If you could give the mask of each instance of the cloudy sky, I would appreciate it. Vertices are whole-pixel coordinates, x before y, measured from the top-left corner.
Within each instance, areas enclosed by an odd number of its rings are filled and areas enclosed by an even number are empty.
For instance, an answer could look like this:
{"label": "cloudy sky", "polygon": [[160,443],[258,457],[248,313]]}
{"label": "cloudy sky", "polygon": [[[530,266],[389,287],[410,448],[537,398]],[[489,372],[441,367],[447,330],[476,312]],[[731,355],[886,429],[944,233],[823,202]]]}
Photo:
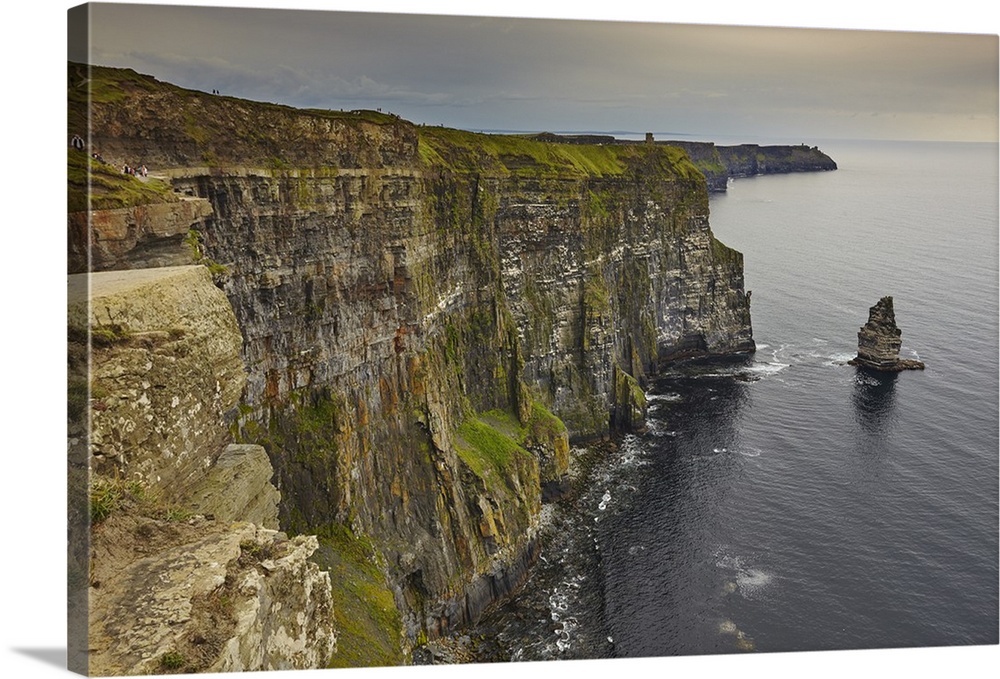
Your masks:
{"label": "cloudy sky", "polygon": [[[681,137],[752,141],[783,138],[800,141],[834,138],[997,140],[998,70],[996,36],[872,30],[834,30],[606,21],[412,15],[248,8],[99,4],[92,6],[91,63],[129,67],[182,86],[304,107],[341,108],[383,108],[412,121],[471,129],[543,131],[649,131]],[[327,2],[311,6],[350,8],[352,4]]]}

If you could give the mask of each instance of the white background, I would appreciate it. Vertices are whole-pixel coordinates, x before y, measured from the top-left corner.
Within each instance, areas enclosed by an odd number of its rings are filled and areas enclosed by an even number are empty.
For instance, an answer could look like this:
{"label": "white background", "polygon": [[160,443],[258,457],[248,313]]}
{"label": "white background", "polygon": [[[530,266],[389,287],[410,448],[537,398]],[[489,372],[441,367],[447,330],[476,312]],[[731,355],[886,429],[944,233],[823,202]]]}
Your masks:
{"label": "white background", "polygon": [[[24,0],[6,5],[3,42],[3,181],[0,241],[3,247],[2,349],[5,369],[0,380],[0,411],[3,419],[2,462],[3,478],[0,549],[0,667],[3,678],[65,676],[66,619],[65,590],[65,60],[66,10],[76,3]],[[413,2],[374,0],[349,2],[330,0],[247,2],[191,0],[182,4],[545,17],[757,25],[988,33],[997,34],[997,10],[989,0],[953,0],[931,3],[841,0],[818,9],[801,2],[719,0],[656,4],[647,0],[610,0],[586,4],[547,0],[472,3],[440,0]],[[538,678],[555,671],[589,675],[774,677],[811,676],[991,676],[999,665],[1000,646],[981,647],[711,657],[465,666],[266,673],[267,677],[335,676],[340,677],[501,677],[513,672]]]}

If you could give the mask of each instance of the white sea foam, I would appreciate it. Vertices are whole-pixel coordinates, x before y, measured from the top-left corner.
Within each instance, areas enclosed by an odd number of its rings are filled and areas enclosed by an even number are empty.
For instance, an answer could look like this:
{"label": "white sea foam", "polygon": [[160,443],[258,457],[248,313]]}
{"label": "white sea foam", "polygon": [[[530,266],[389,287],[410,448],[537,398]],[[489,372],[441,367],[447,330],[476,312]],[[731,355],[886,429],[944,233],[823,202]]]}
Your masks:
{"label": "white sea foam", "polygon": [[860,372],[855,375],[855,383],[862,386],[877,386],[881,384],[878,378]]}
{"label": "white sea foam", "polygon": [[826,356],[826,361],[823,363],[828,366],[841,366],[846,365],[848,361],[852,359],[856,356],[856,352],[841,352],[832,355]]}
{"label": "white sea foam", "polygon": [[682,395],[675,393],[666,393],[664,394],[646,394],[646,400],[655,402],[657,401],[676,402],[682,400]]}
{"label": "white sea foam", "polygon": [[773,375],[782,371],[791,365],[787,363],[775,362],[755,362],[747,368],[749,372],[762,375]]}
{"label": "white sea foam", "polygon": [[773,574],[760,568],[747,565],[741,557],[728,555],[721,549],[716,552],[716,566],[721,569],[735,572],[735,586],[741,595],[748,598],[756,595],[773,581]]}
{"label": "white sea foam", "polygon": [[677,432],[673,430],[668,430],[663,427],[661,421],[653,419],[648,422],[647,427],[647,432],[656,437],[672,437],[677,435]]}
{"label": "white sea foam", "polygon": [[737,573],[736,580],[737,585],[741,594],[745,596],[753,596],[766,587],[772,582],[773,576],[769,573],[765,571],[753,568],[748,568]]}

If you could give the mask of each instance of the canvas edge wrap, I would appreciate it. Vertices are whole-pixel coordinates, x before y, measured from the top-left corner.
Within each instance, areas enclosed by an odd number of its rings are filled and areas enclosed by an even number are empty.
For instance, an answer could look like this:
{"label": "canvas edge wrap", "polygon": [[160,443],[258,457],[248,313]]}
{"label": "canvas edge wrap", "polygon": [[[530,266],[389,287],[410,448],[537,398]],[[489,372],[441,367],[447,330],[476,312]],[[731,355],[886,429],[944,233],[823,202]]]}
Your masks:
{"label": "canvas edge wrap", "polygon": [[[75,421],[67,417],[67,560],[67,668],[73,672],[89,676],[88,634],[90,525],[88,456],[90,432],[90,408],[82,407]],[[67,10],[67,45],[69,58],[89,64],[90,38],[90,5],[80,5]],[[89,303],[89,272],[67,276],[67,328],[70,310]],[[72,394],[76,385],[84,379],[84,404],[89,403],[89,373],[90,335],[88,322],[86,341],[87,353],[81,376],[80,369],[69,368],[67,372],[67,395]],[[77,133],[89,139],[89,130],[68,131],[70,136]]]}

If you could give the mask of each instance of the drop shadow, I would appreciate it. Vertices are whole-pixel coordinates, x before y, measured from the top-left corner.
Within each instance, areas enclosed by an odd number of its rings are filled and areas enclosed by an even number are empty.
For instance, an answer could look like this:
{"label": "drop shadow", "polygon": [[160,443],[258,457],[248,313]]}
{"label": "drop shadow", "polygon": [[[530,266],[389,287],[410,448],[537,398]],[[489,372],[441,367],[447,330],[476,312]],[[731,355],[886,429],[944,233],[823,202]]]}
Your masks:
{"label": "drop shadow", "polygon": [[20,654],[34,659],[46,664],[62,669],[67,669],[67,649],[64,647],[49,647],[45,648],[12,648],[11,650]]}

